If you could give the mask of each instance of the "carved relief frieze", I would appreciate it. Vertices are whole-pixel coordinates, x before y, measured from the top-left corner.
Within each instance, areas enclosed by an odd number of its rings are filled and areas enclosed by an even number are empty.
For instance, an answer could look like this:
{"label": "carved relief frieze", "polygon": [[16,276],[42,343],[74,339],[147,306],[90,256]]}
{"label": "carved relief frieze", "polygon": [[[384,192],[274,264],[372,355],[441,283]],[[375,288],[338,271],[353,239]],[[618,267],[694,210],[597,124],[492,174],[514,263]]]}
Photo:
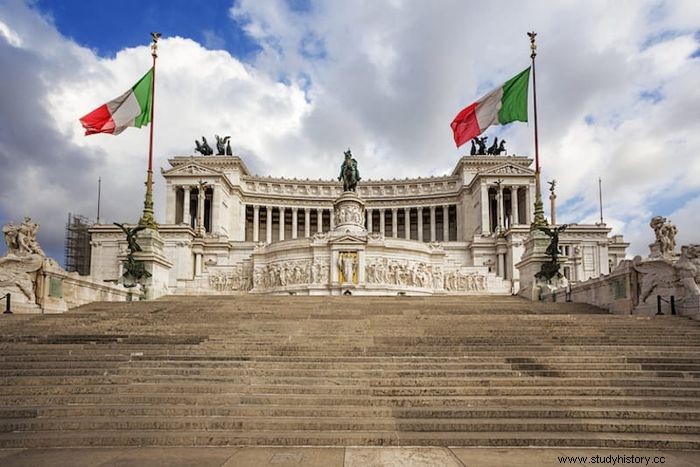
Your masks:
{"label": "carved relief frieze", "polygon": [[249,267],[239,265],[231,270],[219,271],[209,275],[209,284],[212,289],[222,292],[226,291],[239,292],[246,292],[252,289],[253,285],[252,280],[252,272]]}
{"label": "carved relief frieze", "polygon": [[451,292],[483,292],[487,291],[487,279],[485,275],[475,272],[464,272],[459,269],[445,273],[444,282],[444,290]]}
{"label": "carved relief frieze", "polygon": [[327,262],[316,260],[300,260],[296,261],[278,261],[265,265],[257,266],[253,272],[253,289],[260,290],[297,285],[326,284],[329,282],[330,274],[330,268]]}
{"label": "carved relief frieze", "polygon": [[442,272],[440,267],[427,264],[423,262],[403,260],[397,260],[385,258],[373,258],[368,260],[365,268],[366,280],[368,284],[389,285],[432,289],[437,288],[442,289],[441,284],[434,279],[437,277],[442,277]]}

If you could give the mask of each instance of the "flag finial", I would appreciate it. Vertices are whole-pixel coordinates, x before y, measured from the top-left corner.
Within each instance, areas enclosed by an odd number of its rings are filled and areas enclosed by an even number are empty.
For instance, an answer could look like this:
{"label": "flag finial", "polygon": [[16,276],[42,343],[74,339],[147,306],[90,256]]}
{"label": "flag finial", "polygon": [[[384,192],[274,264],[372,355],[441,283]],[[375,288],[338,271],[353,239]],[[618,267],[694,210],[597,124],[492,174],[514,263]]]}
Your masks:
{"label": "flag finial", "polygon": [[536,55],[536,51],[537,47],[535,43],[535,40],[537,33],[534,31],[526,33],[530,38],[531,58],[534,59]]}
{"label": "flag finial", "polygon": [[161,33],[157,32],[151,32],[152,41],[151,48],[153,58],[157,57],[157,45],[158,41],[161,36]]}

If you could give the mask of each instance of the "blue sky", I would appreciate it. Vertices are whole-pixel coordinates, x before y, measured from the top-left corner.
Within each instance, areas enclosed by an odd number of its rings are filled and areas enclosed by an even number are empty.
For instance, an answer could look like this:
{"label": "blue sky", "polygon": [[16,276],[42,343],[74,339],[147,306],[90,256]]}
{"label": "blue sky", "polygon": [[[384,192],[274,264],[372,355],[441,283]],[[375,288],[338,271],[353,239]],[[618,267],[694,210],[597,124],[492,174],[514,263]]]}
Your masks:
{"label": "blue sky", "polygon": [[[529,64],[528,30],[538,31],[537,74],[541,161],[544,181],[557,179],[558,221],[586,223],[598,220],[597,179],[603,178],[606,223],[632,243],[630,254],[645,254],[653,235],[647,224],[652,215],[666,215],[679,226],[679,243],[699,242],[700,210],[700,86],[700,4],[695,0],[545,0],[470,2],[459,0],[383,0],[340,2],[332,0],[82,1],[0,0],[0,67],[3,80],[0,99],[0,223],[30,215],[41,224],[40,241],[49,254],[62,259],[64,225],[69,212],[94,217],[96,179],[103,177],[102,221],[133,222],[141,214],[147,131],[128,130],[118,136],[84,136],[77,118],[130,88],[150,65],[149,32],[162,32],[158,63],[154,154],[156,170],[168,167],[169,156],[193,154],[193,139],[230,134],[232,147],[254,173],[281,177],[333,179],[344,149],[351,147],[367,179],[444,175],[469,148],[455,149],[449,124],[458,111]],[[532,125],[516,123],[488,130],[486,136],[505,138],[510,154],[533,155]],[[155,176],[156,216],[162,219],[165,196],[161,176]]]}
{"label": "blue sky", "polygon": [[111,2],[76,0],[72,1],[50,0],[38,0],[34,6],[37,10],[52,17],[58,30],[65,36],[74,40],[79,44],[94,49],[100,57],[111,57],[124,48],[146,44],[150,41],[149,32],[154,31],[161,32],[164,37],[173,36],[180,36],[193,39],[211,49],[225,49],[240,59],[250,58],[259,48],[256,43],[248,38],[236,21],[227,13],[232,4],[231,0],[172,0],[150,1],[123,0]]}

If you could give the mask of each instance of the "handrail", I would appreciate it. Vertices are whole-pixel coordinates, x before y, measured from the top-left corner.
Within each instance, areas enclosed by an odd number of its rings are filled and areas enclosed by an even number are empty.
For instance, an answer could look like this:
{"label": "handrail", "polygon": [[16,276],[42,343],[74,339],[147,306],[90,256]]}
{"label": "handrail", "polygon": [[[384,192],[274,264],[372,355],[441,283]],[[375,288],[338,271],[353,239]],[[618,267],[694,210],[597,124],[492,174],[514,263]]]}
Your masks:
{"label": "handrail", "polygon": [[0,297],[0,300],[6,299],[6,306],[5,310],[2,314],[12,314],[11,307],[11,295],[8,291],[4,296]]}
{"label": "handrail", "polygon": [[662,301],[670,304],[671,310],[671,315],[676,315],[675,302],[675,298],[672,294],[669,299],[665,299],[659,295],[657,295],[657,316],[666,314],[662,312]]}

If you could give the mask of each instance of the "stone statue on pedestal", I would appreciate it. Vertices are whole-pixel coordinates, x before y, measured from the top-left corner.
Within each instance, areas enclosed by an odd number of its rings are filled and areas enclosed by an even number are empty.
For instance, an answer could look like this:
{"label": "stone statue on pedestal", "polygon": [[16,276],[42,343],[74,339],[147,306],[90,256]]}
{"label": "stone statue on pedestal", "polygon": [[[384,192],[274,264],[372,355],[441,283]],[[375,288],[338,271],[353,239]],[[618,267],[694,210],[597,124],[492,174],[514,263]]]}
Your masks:
{"label": "stone statue on pedestal", "polygon": [[654,231],[656,239],[655,243],[649,245],[651,250],[650,257],[666,257],[671,258],[675,257],[675,251],[674,253],[676,243],[675,239],[677,232],[676,226],[670,223],[665,217],[659,216],[654,216],[650,222],[650,226]]}
{"label": "stone statue on pedestal", "polygon": [[0,289],[9,291],[18,290],[24,295],[29,303],[36,303],[36,292],[37,272],[48,262],[55,265],[53,261],[48,259],[37,241],[36,236],[39,226],[28,217],[25,217],[23,223],[18,225],[11,222],[2,227],[4,238],[8,249],[4,256],[0,257]]}
{"label": "stone statue on pedestal", "polygon": [[137,241],[137,233],[146,228],[145,226],[139,226],[132,228],[126,226],[115,222],[114,225],[118,226],[126,235],[128,247],[128,252],[126,260],[122,263],[124,270],[120,280],[125,287],[130,288],[142,283],[143,279],[151,277],[151,274],[147,271],[143,262],[135,259],[133,255],[136,251],[141,253],[142,249]]}
{"label": "stone statue on pedestal", "polygon": [[559,272],[560,266],[558,261],[559,251],[559,237],[560,233],[566,230],[569,224],[562,224],[561,226],[553,228],[545,227],[537,228],[551,238],[550,243],[544,253],[551,258],[547,263],[542,264],[540,272],[536,273],[535,278],[546,281],[550,281],[554,279],[560,279],[563,275]]}

